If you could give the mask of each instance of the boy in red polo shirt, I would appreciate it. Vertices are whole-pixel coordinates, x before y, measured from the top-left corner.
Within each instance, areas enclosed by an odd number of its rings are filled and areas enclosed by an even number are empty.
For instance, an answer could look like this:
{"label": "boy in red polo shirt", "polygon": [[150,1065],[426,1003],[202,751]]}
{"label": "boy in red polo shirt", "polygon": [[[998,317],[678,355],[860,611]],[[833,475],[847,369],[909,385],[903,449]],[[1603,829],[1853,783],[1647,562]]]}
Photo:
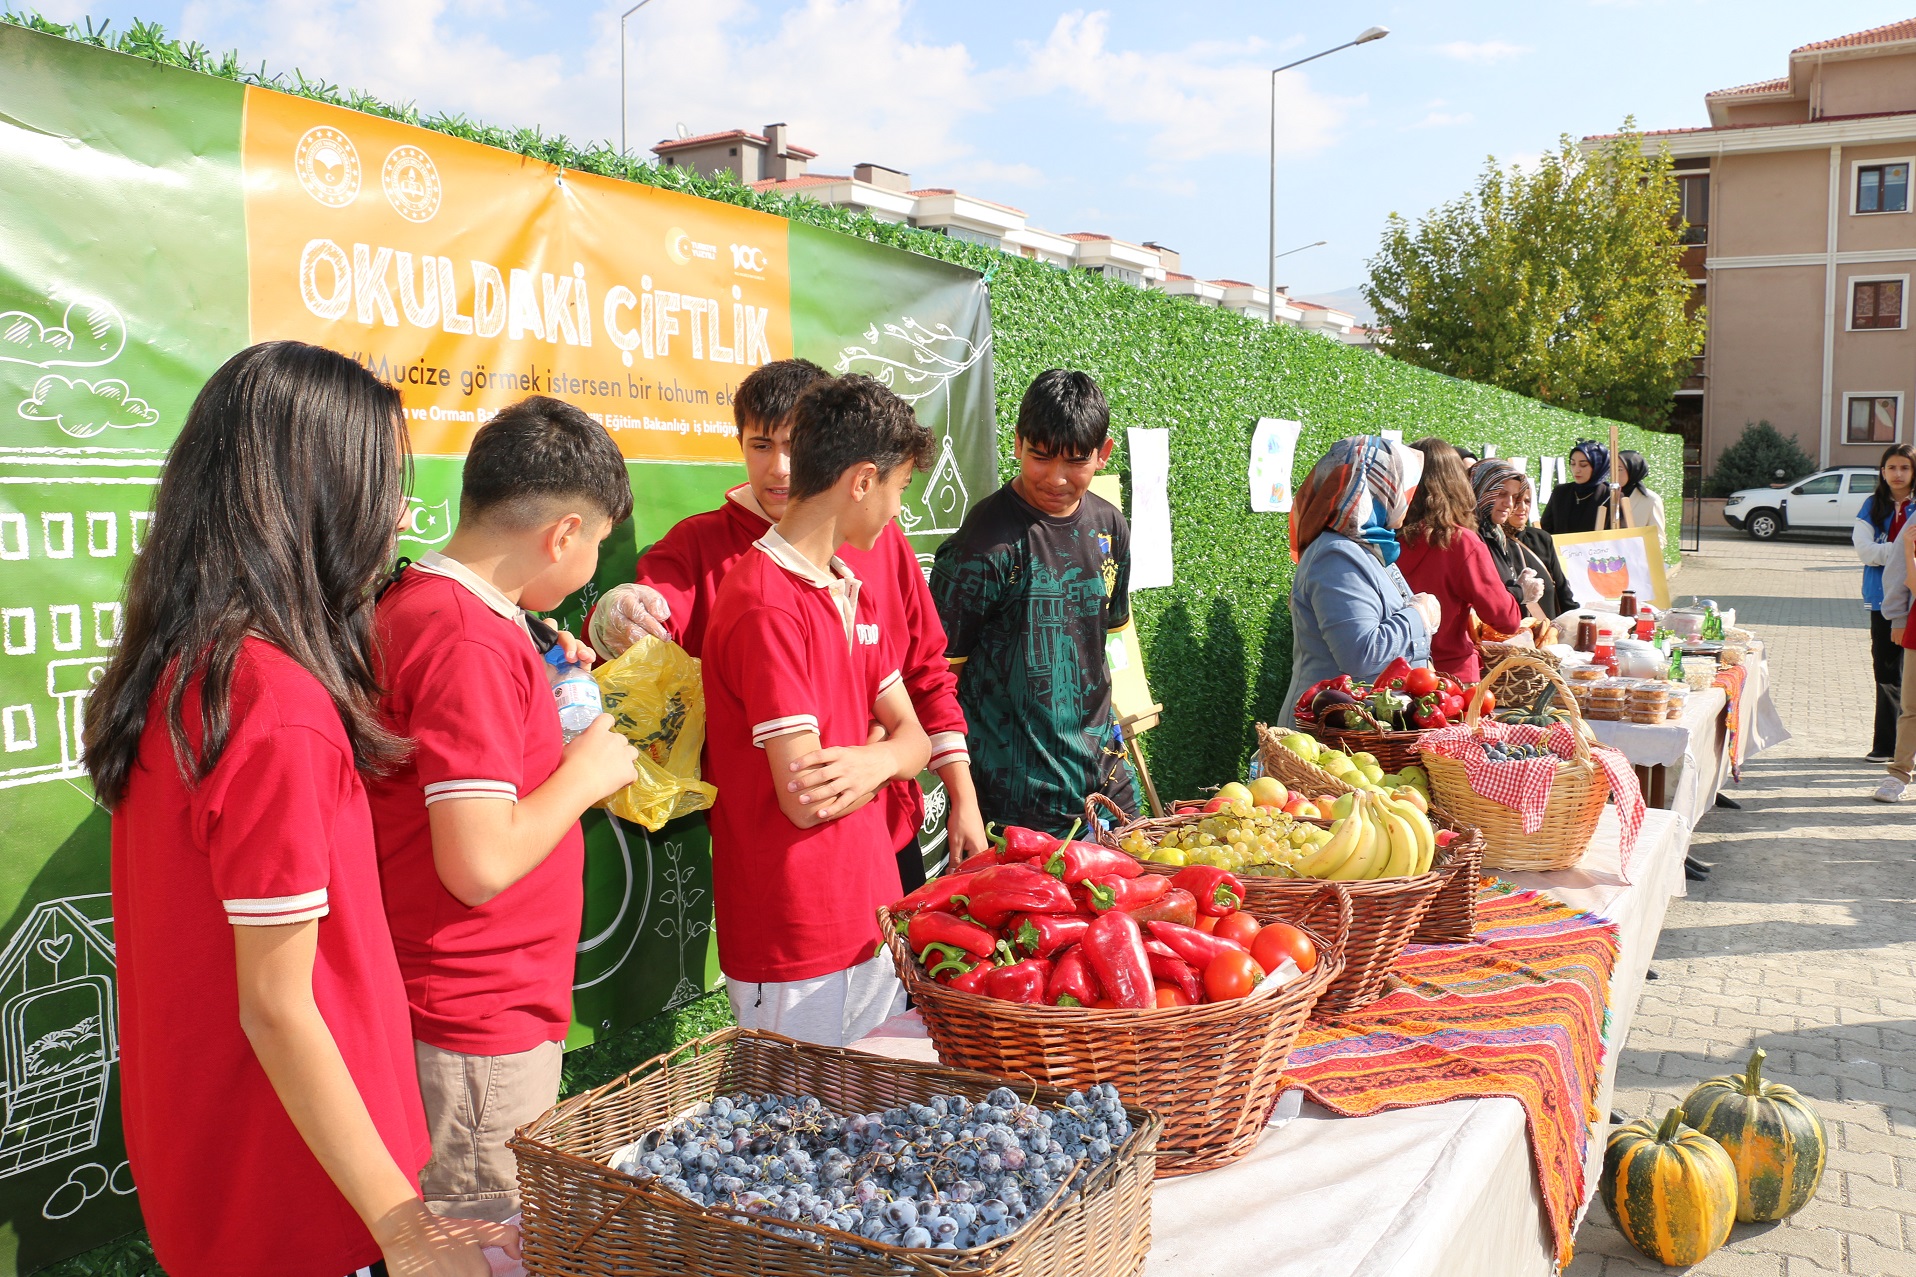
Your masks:
{"label": "boy in red polo shirt", "polygon": [[[730,490],[720,508],[681,520],[639,560],[636,583],[617,586],[600,601],[588,625],[591,642],[604,655],[621,654],[643,631],[677,643],[691,655],[700,657],[714,599],[726,574],[786,511],[791,473],[791,412],[802,392],[830,375],[809,360],[791,359],[766,364],[743,380],[734,396],[733,409],[746,464],[747,482]],[[946,656],[946,636],[916,556],[896,523],[887,525],[869,552],[847,543],[839,553],[861,581],[861,592],[906,645],[900,670],[915,712],[932,741],[931,768],[938,773],[948,796],[948,851],[956,860],[985,849],[986,839],[970,771],[965,719],[956,697],[957,679]],[[917,838],[923,815],[923,793],[915,777],[892,784],[881,798],[905,891],[924,880],[924,861]]]}
{"label": "boy in red polo shirt", "polygon": [[[903,988],[878,946],[875,910],[898,897],[899,881],[882,807],[870,800],[890,782],[917,776],[932,752],[897,669],[905,637],[886,623],[839,552],[847,544],[870,551],[897,513],[911,473],[928,461],[932,440],[903,401],[870,378],[851,376],[817,382],[801,396],[793,414],[790,492],[784,514],[726,574],[710,610],[703,643],[708,775],[723,796],[711,814],[719,954],[738,1023],[830,1045],[847,1045],[904,1008]],[[884,728],[883,738],[867,745],[873,722]]]}
{"label": "boy in red polo shirt", "polygon": [[387,912],[411,1010],[415,1055],[434,1152],[420,1180],[429,1208],[446,1215],[503,1220],[518,1212],[515,1162],[504,1143],[515,1129],[556,1102],[583,900],[581,813],[634,778],[633,751],[603,716],[567,745],[533,627],[522,609],[549,610],[592,577],[600,543],[633,503],[623,459],[604,429],[563,401],[534,396],[503,411],[477,433],[465,464],[458,527],[442,553],[429,553],[403,573],[378,604],[386,723],[415,744],[408,761],[369,787]]}

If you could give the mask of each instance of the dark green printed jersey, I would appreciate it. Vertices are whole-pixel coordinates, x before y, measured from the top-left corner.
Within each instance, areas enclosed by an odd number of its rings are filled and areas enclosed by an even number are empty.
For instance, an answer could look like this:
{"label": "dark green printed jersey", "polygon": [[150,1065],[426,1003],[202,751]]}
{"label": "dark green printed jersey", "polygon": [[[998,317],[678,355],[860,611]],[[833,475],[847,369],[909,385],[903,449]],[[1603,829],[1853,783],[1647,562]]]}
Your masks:
{"label": "dark green printed jersey", "polygon": [[1089,492],[1072,517],[1050,517],[1026,503],[1009,483],[971,509],[960,530],[937,551],[930,584],[958,676],[958,695],[967,719],[970,760],[984,818],[1061,834],[1082,814],[1087,793],[1104,792],[1128,812],[1136,809],[1129,772],[1114,734],[1106,638],[1129,623],[1129,528],[1120,510]]}

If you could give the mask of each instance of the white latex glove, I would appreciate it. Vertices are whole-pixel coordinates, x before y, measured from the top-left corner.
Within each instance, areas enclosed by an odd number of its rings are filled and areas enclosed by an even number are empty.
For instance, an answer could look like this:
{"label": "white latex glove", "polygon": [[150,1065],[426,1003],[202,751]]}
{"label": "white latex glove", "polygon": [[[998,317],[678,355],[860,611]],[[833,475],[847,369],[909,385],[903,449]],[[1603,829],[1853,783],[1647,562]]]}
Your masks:
{"label": "white latex glove", "polygon": [[601,599],[593,614],[588,636],[594,648],[608,659],[619,656],[644,633],[671,641],[671,635],[662,622],[670,617],[670,607],[664,597],[651,587],[637,583],[625,583],[615,587]]}
{"label": "white latex glove", "polygon": [[1543,591],[1543,581],[1533,569],[1526,568],[1520,573],[1519,582],[1521,601],[1526,606],[1537,602],[1541,599]]}
{"label": "white latex glove", "polygon": [[1421,592],[1413,596],[1412,605],[1423,620],[1428,633],[1434,634],[1441,624],[1442,610],[1440,601],[1433,595]]}

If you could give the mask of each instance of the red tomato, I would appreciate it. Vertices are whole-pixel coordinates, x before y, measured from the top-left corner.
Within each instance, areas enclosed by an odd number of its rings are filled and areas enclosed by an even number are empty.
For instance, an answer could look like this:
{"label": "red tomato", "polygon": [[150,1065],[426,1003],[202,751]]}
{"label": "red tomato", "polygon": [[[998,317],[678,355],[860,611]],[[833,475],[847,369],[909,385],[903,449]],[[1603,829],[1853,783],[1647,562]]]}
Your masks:
{"label": "red tomato", "polygon": [[1173,987],[1158,987],[1155,991],[1155,1004],[1157,1008],[1177,1007],[1193,1005],[1191,999],[1180,989]]}
{"label": "red tomato", "polygon": [[1497,702],[1495,696],[1486,692],[1483,698],[1481,709],[1482,715],[1489,715],[1495,710]]}
{"label": "red tomato", "polygon": [[1200,915],[1197,920],[1198,929],[1207,933],[1214,933],[1219,918],[1215,916]]}
{"label": "red tomato", "polygon": [[1403,683],[1403,692],[1414,698],[1430,694],[1438,690],[1440,683],[1437,673],[1429,668],[1417,668],[1411,670],[1405,677]]}
{"label": "red tomato", "polygon": [[1117,1003],[1113,1000],[1107,998],[1099,1000],[1093,1004],[1093,1009],[1119,1009]]}
{"label": "red tomato", "polygon": [[1216,1002],[1238,999],[1248,995],[1264,974],[1249,953],[1229,952],[1214,958],[1205,968],[1203,982],[1208,1000]]}
{"label": "red tomato", "polygon": [[1259,925],[1256,919],[1247,912],[1240,910],[1219,917],[1212,933],[1218,937],[1232,940],[1243,946],[1248,950],[1259,930]]}
{"label": "red tomato", "polygon": [[1252,956],[1267,974],[1276,969],[1286,956],[1291,958],[1302,972],[1310,972],[1317,964],[1317,956],[1314,944],[1308,935],[1300,929],[1281,922],[1274,922],[1263,927],[1252,942],[1251,949]]}

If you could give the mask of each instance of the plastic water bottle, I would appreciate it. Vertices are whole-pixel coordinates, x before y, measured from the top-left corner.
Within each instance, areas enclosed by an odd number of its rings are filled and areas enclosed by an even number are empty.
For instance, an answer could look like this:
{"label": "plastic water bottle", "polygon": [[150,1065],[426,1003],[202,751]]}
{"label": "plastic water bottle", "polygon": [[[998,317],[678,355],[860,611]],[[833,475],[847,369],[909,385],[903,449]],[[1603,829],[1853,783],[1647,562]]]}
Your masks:
{"label": "plastic water bottle", "polygon": [[548,666],[547,672],[556,702],[564,740],[568,743],[586,729],[604,711],[600,689],[584,663],[568,662],[560,645],[556,644],[543,654]]}

